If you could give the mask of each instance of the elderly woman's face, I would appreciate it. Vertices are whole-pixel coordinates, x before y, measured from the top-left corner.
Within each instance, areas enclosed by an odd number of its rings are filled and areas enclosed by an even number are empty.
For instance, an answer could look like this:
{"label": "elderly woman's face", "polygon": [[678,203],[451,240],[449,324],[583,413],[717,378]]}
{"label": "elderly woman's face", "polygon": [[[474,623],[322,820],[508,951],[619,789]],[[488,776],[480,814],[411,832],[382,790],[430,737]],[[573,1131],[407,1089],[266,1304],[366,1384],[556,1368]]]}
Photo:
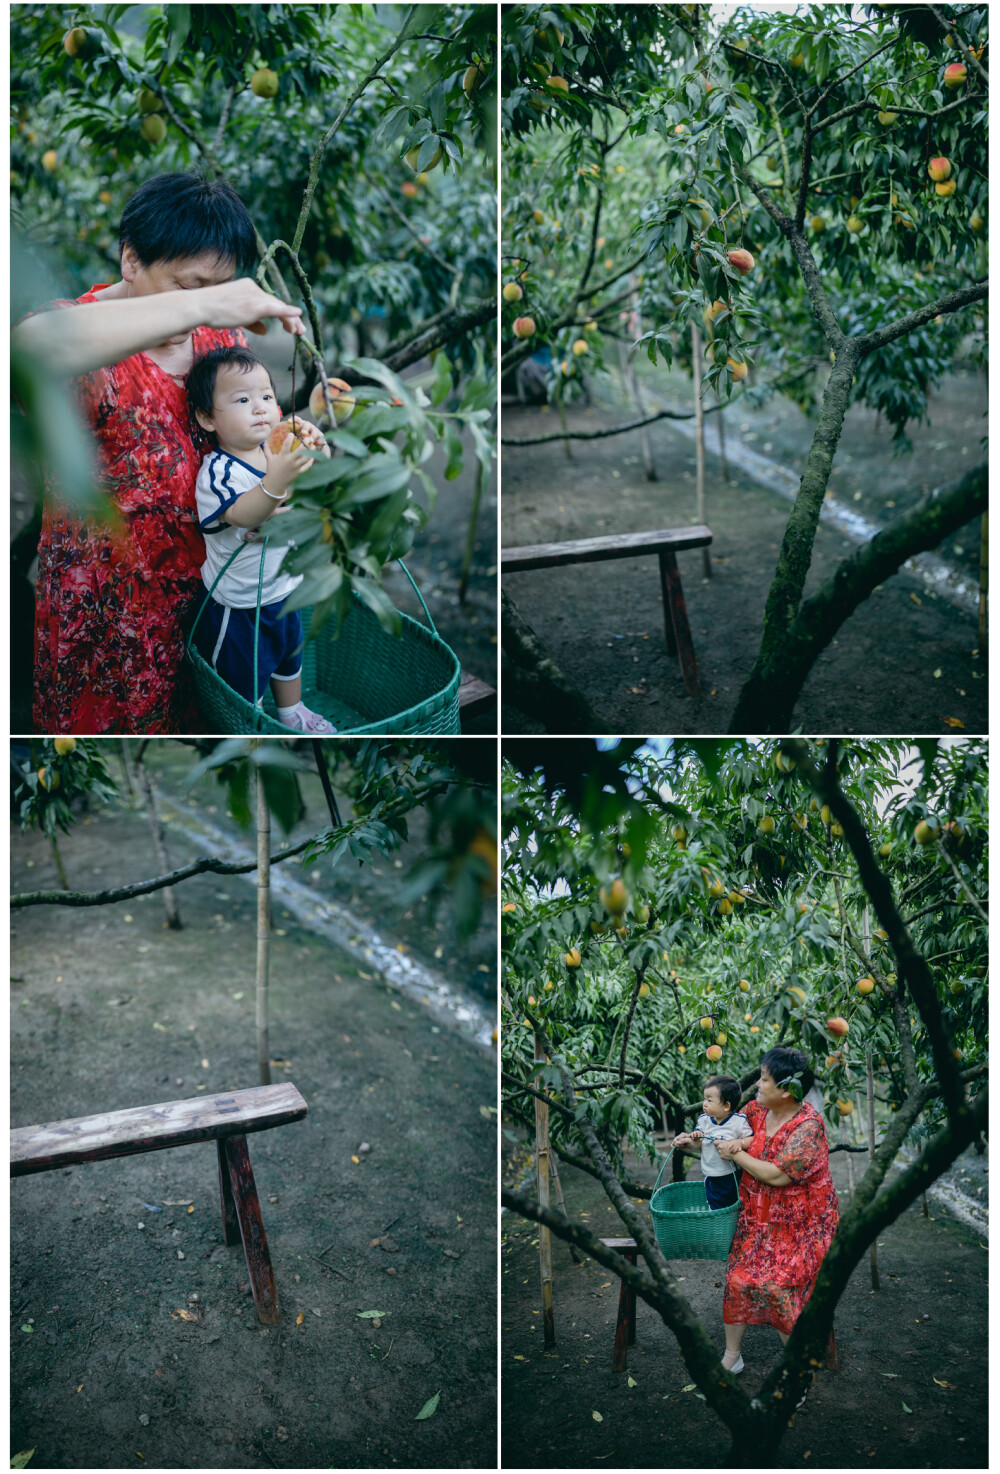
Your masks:
{"label": "elderly woman's face", "polygon": [[[126,244],[122,253],[122,274],[129,287],[129,296],[134,297],[181,290],[191,290],[223,283],[235,278],[235,264],[232,259],[220,260],[211,252],[192,257],[177,258],[171,261],[155,263],[148,267],[141,264],[130,247]],[[186,341],[190,332],[166,340],[167,344],[178,345]]]}
{"label": "elderly woman's face", "polygon": [[788,1091],[779,1089],[776,1084],[773,1077],[767,1069],[762,1066],[760,1075],[756,1100],[767,1109],[779,1108],[786,1104],[791,1097]]}

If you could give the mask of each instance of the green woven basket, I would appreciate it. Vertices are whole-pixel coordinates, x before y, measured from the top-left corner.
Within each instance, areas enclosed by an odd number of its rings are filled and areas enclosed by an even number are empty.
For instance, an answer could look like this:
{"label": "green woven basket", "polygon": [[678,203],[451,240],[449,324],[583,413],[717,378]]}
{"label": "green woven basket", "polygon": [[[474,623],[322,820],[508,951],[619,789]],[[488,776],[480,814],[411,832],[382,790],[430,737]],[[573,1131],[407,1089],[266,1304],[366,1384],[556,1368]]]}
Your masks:
{"label": "green woven basket", "polygon": [[[404,614],[400,636],[387,633],[369,607],[354,594],[352,611],[334,638],[327,623],[313,640],[307,639],[303,648],[302,699],[306,706],[330,720],[340,734],[459,734],[460,664],[450,647],[439,637],[425,603],[413,583],[431,629]],[[193,643],[195,629],[210,593],[202,604],[188,637],[187,652],[206,733],[288,735],[289,729],[278,721],[270,693],[258,708],[234,691],[202,656]],[[312,609],[303,609],[303,628],[308,631]]]}
{"label": "green woven basket", "polygon": [[740,1210],[739,1199],[729,1207],[713,1210],[707,1206],[704,1181],[680,1182],[660,1185],[660,1178],[670,1156],[662,1164],[650,1203],[656,1239],[665,1257],[669,1259],[703,1259],[724,1260],[728,1258]]}

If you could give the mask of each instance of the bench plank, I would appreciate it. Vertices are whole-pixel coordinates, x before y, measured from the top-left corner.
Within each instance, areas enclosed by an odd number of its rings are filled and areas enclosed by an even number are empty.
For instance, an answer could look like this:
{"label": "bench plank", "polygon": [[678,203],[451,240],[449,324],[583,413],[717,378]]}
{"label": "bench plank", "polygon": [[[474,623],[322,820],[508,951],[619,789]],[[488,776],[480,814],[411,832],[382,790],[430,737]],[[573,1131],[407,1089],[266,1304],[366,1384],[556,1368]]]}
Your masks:
{"label": "bench plank", "polygon": [[463,672],[459,692],[459,705],[462,718],[472,718],[496,707],[497,691],[484,682],[468,673]]}
{"label": "bench plank", "polygon": [[507,572],[530,571],[536,569],[639,556],[666,551],[675,552],[711,545],[712,533],[707,526],[697,525],[688,528],[629,533],[563,542],[501,549],[501,569]]}
{"label": "bench plank", "polygon": [[307,1113],[307,1105],[293,1084],[281,1083],[137,1108],[11,1130],[11,1176],[22,1176],[72,1165],[260,1131],[302,1119]]}

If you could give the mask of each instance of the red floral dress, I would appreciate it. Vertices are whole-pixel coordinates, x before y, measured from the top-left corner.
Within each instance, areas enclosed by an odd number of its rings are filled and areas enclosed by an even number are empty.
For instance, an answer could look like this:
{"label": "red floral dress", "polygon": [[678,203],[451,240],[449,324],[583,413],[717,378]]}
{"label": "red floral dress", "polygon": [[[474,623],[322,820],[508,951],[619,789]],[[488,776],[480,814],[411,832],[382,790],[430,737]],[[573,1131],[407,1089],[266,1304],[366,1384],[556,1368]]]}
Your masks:
{"label": "red floral dress", "polygon": [[[75,381],[77,396],[97,442],[98,475],[122,519],[117,528],[78,518],[49,498],[44,509],[36,587],[34,724],[39,732],[68,734],[196,732],[199,727],[193,691],[185,669],[182,624],[202,586],[199,570],[205,555],[195,512],[195,483],[205,444],[195,439],[184,386],[141,351],[114,365],[85,374]],[[242,331],[200,328],[191,335],[195,357],[215,347],[245,344]],[[97,301],[104,286],[95,286],[77,300],[80,304]],[[49,307],[73,306],[61,299]]]}
{"label": "red floral dress", "polygon": [[807,1102],[769,1138],[765,1134],[766,1109],[755,1101],[743,1109],[755,1136],[748,1155],[775,1165],[792,1180],[787,1186],[767,1186],[745,1171],[740,1182],[741,1211],[729,1257],[723,1305],[724,1324],[769,1324],[789,1334],[809,1297],[821,1263],[831,1243],[839,1218],[837,1199],[828,1164],[828,1147],[823,1120]]}

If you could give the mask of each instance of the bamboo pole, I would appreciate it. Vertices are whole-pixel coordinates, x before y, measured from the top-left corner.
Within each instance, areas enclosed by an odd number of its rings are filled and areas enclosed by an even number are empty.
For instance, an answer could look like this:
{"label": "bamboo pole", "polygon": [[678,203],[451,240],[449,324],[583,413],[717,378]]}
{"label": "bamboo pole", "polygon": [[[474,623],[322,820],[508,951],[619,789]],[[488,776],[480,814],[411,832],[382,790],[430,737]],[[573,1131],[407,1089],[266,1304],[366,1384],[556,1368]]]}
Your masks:
{"label": "bamboo pole", "polygon": [[[134,766],[134,777],[143,801],[151,834],[154,854],[160,873],[168,873],[169,866],[160,817],[156,805],[155,794],[141,751]],[[173,887],[165,887],[162,892],[166,921],[169,928],[176,930],[183,929]]]}
{"label": "bamboo pole", "polygon": [[[706,525],[705,502],[705,438],[702,396],[702,363],[701,336],[696,324],[691,324],[693,390],[694,394],[696,461],[696,517],[699,524]],[[708,548],[702,548],[703,575],[706,579],[712,577],[712,568]]]}
{"label": "bamboo pole", "polygon": [[[874,1086],[872,1052],[870,1048],[866,1053],[867,1118],[868,1126],[868,1152],[870,1161],[875,1156],[875,1131]],[[879,1291],[880,1283],[877,1256],[877,1242],[873,1239],[869,1251],[872,1285],[873,1290]]]}
{"label": "bamboo pole", "polygon": [[730,479],[726,454],[724,426],[724,407],[721,402],[721,397],[717,386],[716,393],[717,401],[719,405],[717,416],[717,424],[719,447],[719,451],[722,479],[728,483]]}
{"label": "bamboo pole", "polygon": [[477,460],[477,466],[473,499],[467,529],[465,546],[459,580],[459,605],[465,605],[475,548],[475,539],[481,501],[486,482],[487,468]]}
{"label": "bamboo pole", "polygon": [[[619,341],[619,347],[622,358],[623,372],[627,388],[631,394],[640,418],[644,418],[646,413],[643,401],[641,387],[632,354]],[[655,482],[657,478],[656,469],[648,427],[644,425],[639,430],[640,445],[643,462],[645,479],[649,482]],[[636,290],[632,297],[632,303],[634,337],[641,337],[642,330],[638,294]]]}
{"label": "bamboo pole", "polygon": [[[268,987],[270,920],[270,818],[262,771],[258,762],[256,773],[258,862],[257,867],[257,946],[256,969],[256,1022],[259,1076],[261,1086],[270,1084],[268,1021]],[[255,753],[259,756],[260,742],[259,737],[253,741]]]}
{"label": "bamboo pole", "polygon": [[561,390],[557,389],[555,395],[556,402],[564,438],[564,447],[567,459],[573,459],[570,439]]}
{"label": "bamboo pole", "polygon": [[[537,1199],[540,1206],[547,1209],[550,1205],[550,1159],[548,1133],[548,1106],[535,1097]],[[551,1232],[546,1226],[539,1225],[539,1253],[545,1350],[551,1348],[555,1343],[552,1284]],[[546,1055],[537,1033],[534,1037],[534,1062],[545,1062]]]}
{"label": "bamboo pole", "polygon": [[[567,1210],[559,1172],[556,1153],[550,1150],[549,1157],[549,1166],[552,1179],[555,1189],[557,1207],[565,1217],[569,1216]],[[583,1262],[583,1257],[574,1245],[570,1244],[569,1248],[574,1264],[579,1264]]]}
{"label": "bamboo pole", "polygon": [[120,754],[126,785],[131,800],[135,798],[135,787],[132,774],[129,750],[129,739],[123,737],[120,741]]}
{"label": "bamboo pole", "polygon": [[49,836],[52,853],[60,884],[61,889],[65,891],[69,890],[68,881],[58,843],[56,834],[52,832]]}

